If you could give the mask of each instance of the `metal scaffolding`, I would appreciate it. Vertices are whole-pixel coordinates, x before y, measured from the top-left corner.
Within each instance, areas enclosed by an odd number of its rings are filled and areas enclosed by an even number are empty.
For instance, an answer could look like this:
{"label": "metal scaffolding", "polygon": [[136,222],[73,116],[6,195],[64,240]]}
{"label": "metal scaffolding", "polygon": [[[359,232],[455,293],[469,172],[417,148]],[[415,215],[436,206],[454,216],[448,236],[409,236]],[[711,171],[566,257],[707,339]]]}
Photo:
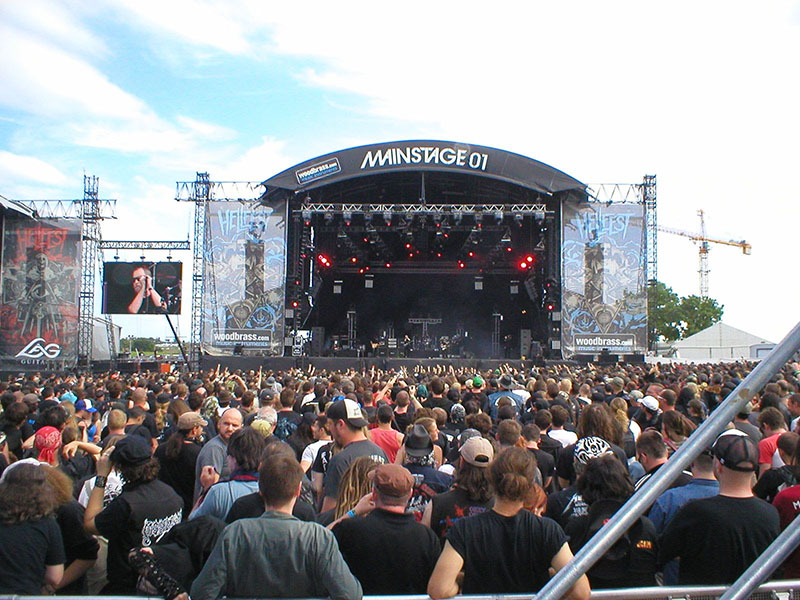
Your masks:
{"label": "metal scaffolding", "polygon": [[116,240],[100,240],[100,250],[190,250],[190,240],[180,241],[138,241]]}
{"label": "metal scaffolding", "polygon": [[657,260],[658,256],[657,247],[657,198],[656,175],[645,175],[641,187],[645,208],[646,250],[646,269],[648,285],[653,288],[658,279],[657,266]]}
{"label": "metal scaffolding", "polygon": [[84,197],[81,205],[82,237],[81,285],[79,299],[78,350],[78,364],[82,366],[90,366],[93,337],[93,325],[95,289],[95,277],[97,266],[97,258],[101,236],[99,222],[101,218],[98,197],[98,187],[99,181],[97,177],[84,175]]}
{"label": "metal scaffolding", "polygon": [[[204,269],[206,242],[206,203],[210,201],[251,202],[259,200],[263,194],[263,185],[258,182],[211,182],[208,172],[197,172],[195,181],[189,182],[177,182],[175,200],[194,202],[194,230],[192,243],[193,257],[191,325],[190,340],[190,363],[192,369],[199,369],[202,343],[203,303],[205,292]],[[212,289],[212,296],[215,300],[216,295]],[[208,284],[214,286],[213,281]]]}

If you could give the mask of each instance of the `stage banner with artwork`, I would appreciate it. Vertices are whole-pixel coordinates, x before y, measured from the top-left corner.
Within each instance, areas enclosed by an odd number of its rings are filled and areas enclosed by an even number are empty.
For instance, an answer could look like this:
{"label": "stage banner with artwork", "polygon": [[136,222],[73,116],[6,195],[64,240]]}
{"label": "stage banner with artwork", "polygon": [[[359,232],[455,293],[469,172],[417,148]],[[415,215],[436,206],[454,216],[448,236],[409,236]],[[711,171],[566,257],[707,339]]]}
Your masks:
{"label": "stage banner with artwork", "polygon": [[647,298],[644,205],[636,203],[580,203],[567,201],[562,204],[562,314],[561,331],[562,352],[565,357],[583,353],[592,354],[607,350],[611,354],[644,353],[647,347]]}
{"label": "stage banner with artwork", "polygon": [[5,219],[3,230],[2,285],[2,305],[0,309],[0,364],[4,370],[31,371],[57,370],[74,367],[77,363],[77,351],[81,249],[81,224],[80,220],[42,219],[35,221],[24,219]]}
{"label": "stage banner with artwork", "polygon": [[286,201],[281,201],[268,204],[211,201],[206,203],[206,216],[204,262],[204,285],[202,338],[203,350],[212,354],[231,354],[236,350],[254,350],[269,356],[282,355],[283,346],[286,258]]}

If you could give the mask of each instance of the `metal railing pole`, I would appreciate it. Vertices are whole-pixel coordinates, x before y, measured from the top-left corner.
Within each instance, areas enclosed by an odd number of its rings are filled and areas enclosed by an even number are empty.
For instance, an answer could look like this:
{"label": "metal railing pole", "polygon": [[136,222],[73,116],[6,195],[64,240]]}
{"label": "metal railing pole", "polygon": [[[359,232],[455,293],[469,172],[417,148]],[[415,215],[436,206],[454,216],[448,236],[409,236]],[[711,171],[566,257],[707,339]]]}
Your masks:
{"label": "metal railing pole", "polygon": [[575,557],[544,586],[536,596],[536,600],[555,600],[563,597],[579,578],[591,568],[638,519],[669,486],[682,470],[689,466],[697,455],[712,444],[720,433],[742,408],[792,356],[800,345],[800,323],[798,323],[774,349],[747,376],[715,410],[707,420],[697,429],[669,460],[650,480],[623,505],[606,525],[579,551]]}
{"label": "metal railing pole", "polygon": [[745,600],[764,581],[770,576],[797,547],[800,542],[800,519],[795,518],[787,527],[758,558],[718,600]]}

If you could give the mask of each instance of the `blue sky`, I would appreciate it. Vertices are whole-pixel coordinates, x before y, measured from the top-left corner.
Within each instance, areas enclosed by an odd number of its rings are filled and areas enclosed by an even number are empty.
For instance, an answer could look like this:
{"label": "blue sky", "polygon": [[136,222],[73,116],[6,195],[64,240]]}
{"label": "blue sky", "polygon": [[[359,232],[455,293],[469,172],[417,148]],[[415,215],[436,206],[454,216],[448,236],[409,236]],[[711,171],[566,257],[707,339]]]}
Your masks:
{"label": "blue sky", "polygon": [[[748,258],[734,248],[711,246],[710,294],[725,305],[725,322],[776,342],[798,321],[795,301],[800,289],[794,266],[798,189],[798,76],[800,6],[799,2],[487,2],[322,3],[107,0],[84,1],[6,0],[0,7],[0,194],[10,198],[80,198],[84,173],[100,177],[100,196],[118,199],[117,219],[103,224],[106,239],[187,239],[192,226],[191,206],[174,202],[175,182],[193,179],[196,171],[206,169],[214,180],[263,180],[293,164],[339,148],[396,139],[445,139],[504,148],[546,162],[585,182],[639,182],[645,173],[658,175],[659,223],[681,229],[698,230],[697,209],[706,210],[708,234],[724,239],[747,239],[754,249]],[[683,295],[698,292],[697,249],[682,237],[659,235],[659,278]],[[167,335],[164,322],[118,318],[125,335]],[[186,305],[179,329],[188,336],[190,314]],[[121,259],[136,260],[139,251],[121,255]],[[167,253],[148,253],[148,259],[162,259]]]}

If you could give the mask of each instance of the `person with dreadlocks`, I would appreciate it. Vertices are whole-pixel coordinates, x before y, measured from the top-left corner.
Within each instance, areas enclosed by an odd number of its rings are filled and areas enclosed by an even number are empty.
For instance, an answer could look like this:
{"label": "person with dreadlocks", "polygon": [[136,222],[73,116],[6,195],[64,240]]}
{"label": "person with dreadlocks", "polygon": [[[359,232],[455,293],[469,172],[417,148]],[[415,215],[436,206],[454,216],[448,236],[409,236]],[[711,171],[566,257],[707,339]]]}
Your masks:
{"label": "person with dreadlocks", "polygon": [[340,480],[336,507],[319,515],[318,522],[331,528],[350,511],[354,509],[359,500],[371,490],[371,481],[368,474],[376,469],[379,463],[370,457],[364,456],[355,459],[349,466]]}

